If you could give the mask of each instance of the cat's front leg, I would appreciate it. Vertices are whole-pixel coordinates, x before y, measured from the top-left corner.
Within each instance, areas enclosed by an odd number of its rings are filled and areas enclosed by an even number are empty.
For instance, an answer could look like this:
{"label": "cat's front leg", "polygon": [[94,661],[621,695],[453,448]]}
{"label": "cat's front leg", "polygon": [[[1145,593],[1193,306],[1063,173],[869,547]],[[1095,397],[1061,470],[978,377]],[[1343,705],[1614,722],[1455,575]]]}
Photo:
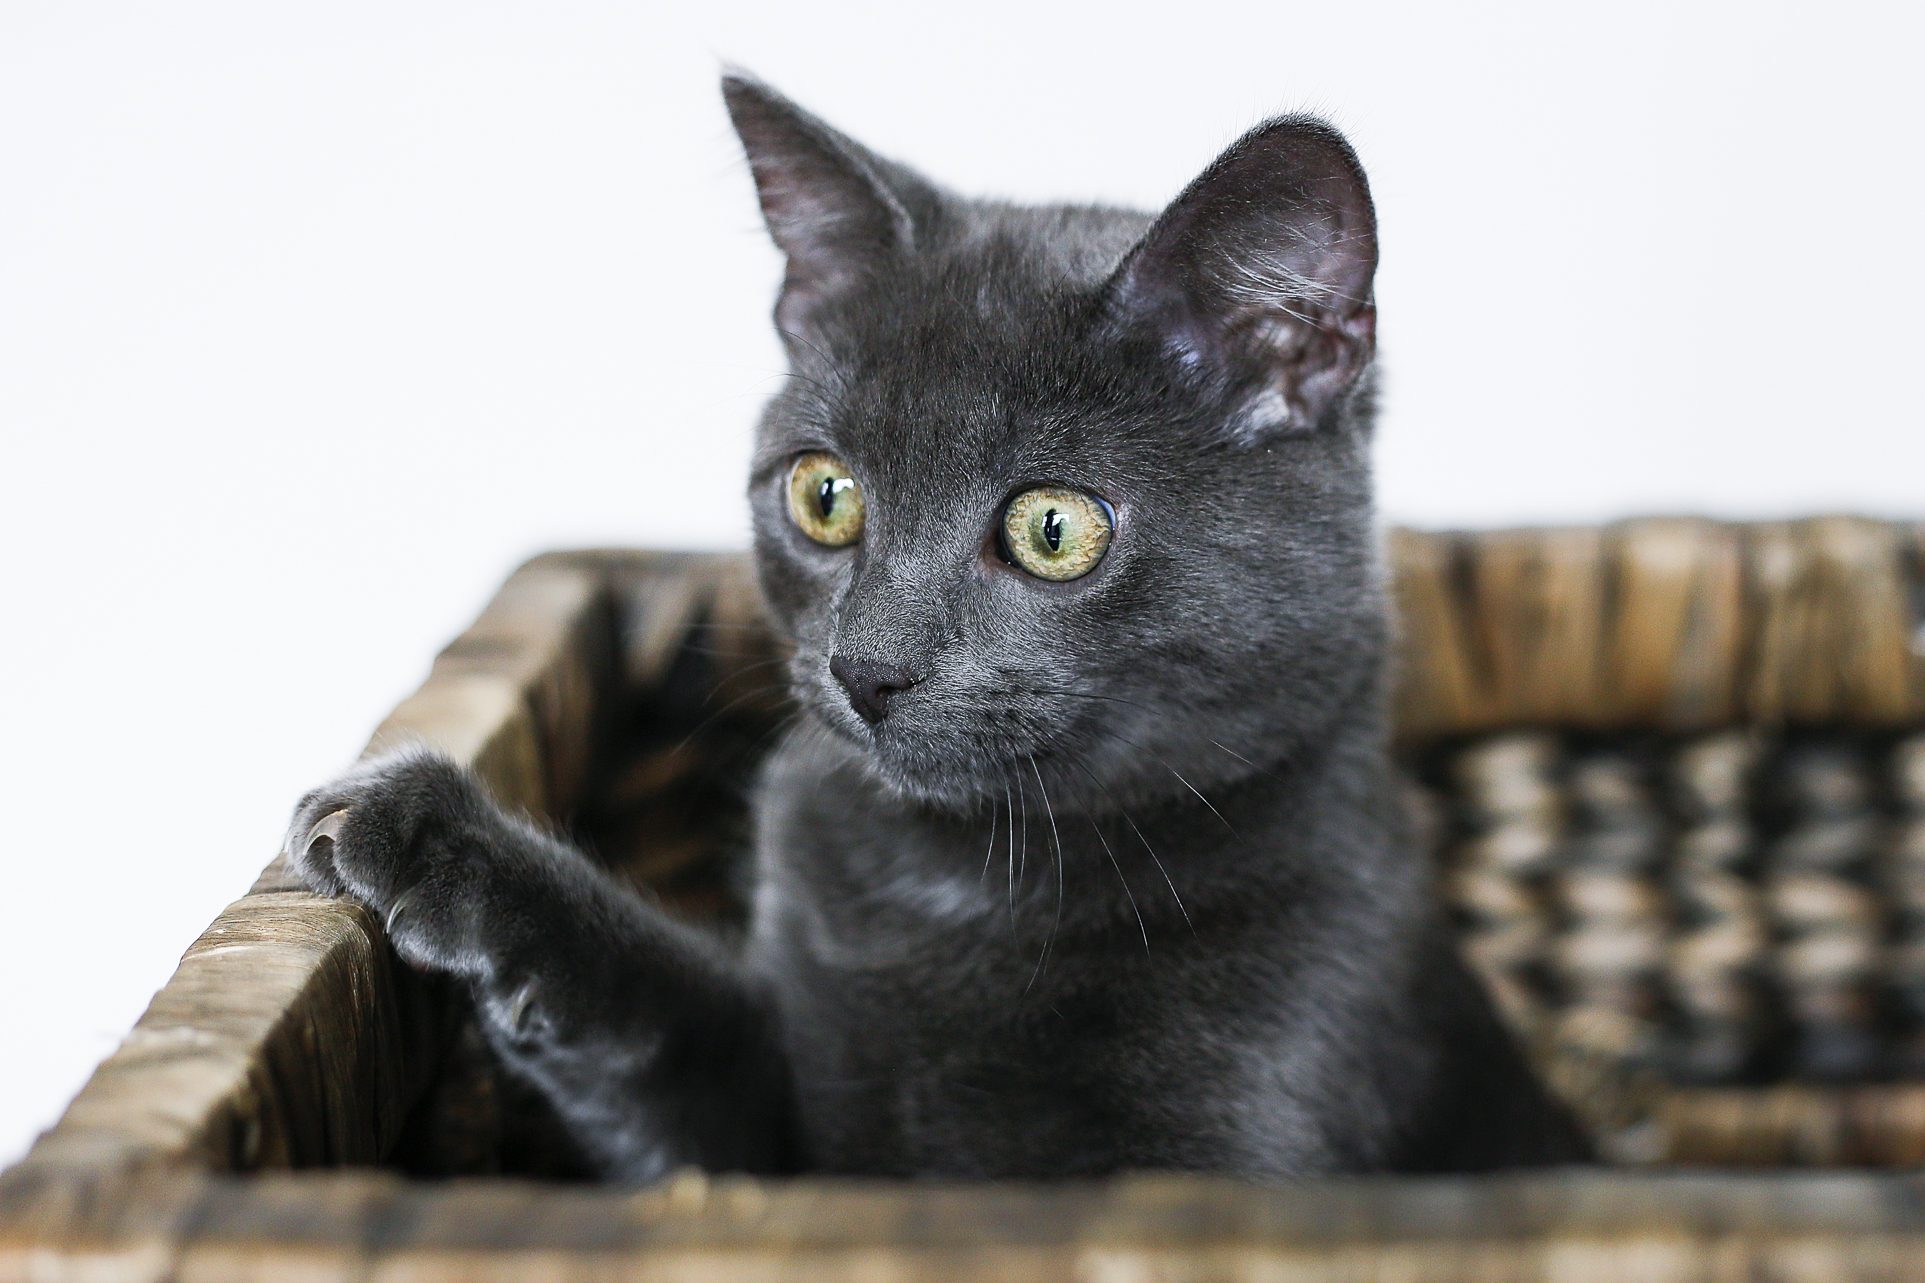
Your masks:
{"label": "cat's front leg", "polygon": [[768,1005],[715,939],[665,915],[613,881],[577,850],[498,806],[472,776],[438,754],[411,750],[376,758],[302,799],[293,818],[286,849],[293,868],[319,893],[359,899],[383,919],[399,956],[418,967],[468,980],[485,1030],[507,1063],[542,1089],[583,1146],[612,1176],[648,1180],[682,1164],[766,1171],[788,1167],[788,1078]]}

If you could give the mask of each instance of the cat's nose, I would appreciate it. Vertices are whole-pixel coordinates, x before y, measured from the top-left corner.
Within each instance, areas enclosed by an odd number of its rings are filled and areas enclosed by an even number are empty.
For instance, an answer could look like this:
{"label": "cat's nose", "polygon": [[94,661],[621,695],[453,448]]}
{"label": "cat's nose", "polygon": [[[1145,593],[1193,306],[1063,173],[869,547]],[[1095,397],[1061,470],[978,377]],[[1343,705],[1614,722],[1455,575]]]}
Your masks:
{"label": "cat's nose", "polygon": [[919,678],[906,669],[896,665],[835,655],[830,658],[829,667],[832,674],[845,689],[852,707],[864,720],[872,724],[880,722],[886,714],[888,701],[891,696],[916,684]]}

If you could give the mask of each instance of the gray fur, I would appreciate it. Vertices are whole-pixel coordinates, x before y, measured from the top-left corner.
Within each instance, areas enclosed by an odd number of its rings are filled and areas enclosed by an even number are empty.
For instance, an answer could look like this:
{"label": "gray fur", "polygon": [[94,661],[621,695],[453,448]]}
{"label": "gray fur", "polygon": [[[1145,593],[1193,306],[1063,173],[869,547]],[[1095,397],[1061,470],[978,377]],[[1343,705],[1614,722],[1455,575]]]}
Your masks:
{"label": "gray fur", "polygon": [[[500,812],[469,779],[429,754],[381,759],[302,801],[289,841],[311,883],[397,914],[395,946],[413,964],[468,977],[502,1056],[546,1094],[606,1174],[646,1180],[680,1163],[768,1170],[1050,1178],[1149,1166],[1261,1175],[1472,1168],[1576,1160],[1584,1143],[1535,1082],[1457,956],[1403,818],[1386,749],[1386,616],[1368,466],[1375,226],[1363,173],[1343,140],[1322,123],[1291,117],[1252,130],[1158,218],[1093,207],[1025,208],[961,200],[863,149],[753,81],[731,76],[724,88],[788,273],[777,314],[796,374],[764,415],[749,484],[761,581],[776,624],[796,643],[788,679],[809,718],[769,758],[757,794],[757,881],[747,946],[734,952],[616,889],[573,850]],[[1114,542],[1093,573],[1066,584],[1032,579],[1000,556],[994,529],[1012,494],[1045,481],[1101,494],[1116,510]],[[862,539],[843,549],[813,544],[789,521],[783,493],[791,460],[814,449],[837,453],[858,476],[869,514]],[[832,658],[903,684],[863,717],[829,668]],[[338,832],[309,843],[314,824],[346,807]]]}

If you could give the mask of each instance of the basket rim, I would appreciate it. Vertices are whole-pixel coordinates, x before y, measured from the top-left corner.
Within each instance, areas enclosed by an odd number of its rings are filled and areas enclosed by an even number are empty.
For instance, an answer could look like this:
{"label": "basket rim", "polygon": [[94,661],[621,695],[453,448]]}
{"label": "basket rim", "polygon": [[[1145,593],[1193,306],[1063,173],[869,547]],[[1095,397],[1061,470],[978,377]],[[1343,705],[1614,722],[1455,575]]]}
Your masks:
{"label": "basket rim", "polygon": [[[422,1225],[444,1225],[440,1202],[485,1186],[568,1218],[614,1199],[629,1210],[658,1207],[655,1197],[483,1181],[421,1189],[396,1177],[361,1174],[231,1175],[286,1164],[377,1161],[438,1062],[428,985],[394,962],[379,925],[360,908],[307,894],[276,857],[249,892],[214,919],[120,1047],[97,1069],[59,1120],[0,1182],[0,1261],[32,1240],[121,1241],[100,1226],[99,1191],[110,1189],[132,1225],[163,1215],[165,1199],[200,1199],[197,1223],[268,1226],[274,1199],[398,1199],[421,1209]],[[538,814],[559,815],[582,786],[599,704],[612,692],[659,680],[696,621],[760,619],[754,576],[743,554],[602,549],[545,553],[517,568],[476,620],[438,656],[425,682],[375,730],[370,752],[405,740],[430,742],[477,771],[504,801]],[[1411,1233],[1447,1208],[1460,1228],[1486,1216],[1507,1235],[1578,1240],[1607,1230],[1613,1204],[1671,1208],[1687,1236],[1726,1232],[1922,1234],[1917,1178],[1891,1173],[1759,1174],[1612,1170],[1516,1178],[1353,1178],[1275,1188],[1197,1177],[1133,1178],[1060,1196],[1071,1203],[1099,1198],[1089,1189],[1136,1190],[1193,1214],[1219,1199],[1326,1246],[1352,1242],[1340,1225],[1372,1225],[1369,1235]],[[1785,561],[1778,584],[1803,612],[1885,595],[1925,611],[1925,525],[1831,516],[1786,523],[1737,523],[1669,518],[1554,529],[1388,534],[1394,553],[1447,590],[1462,589],[1465,558],[1495,566],[1463,602],[1541,618],[1560,556],[1619,567],[1597,580],[1617,592],[1629,558],[1647,557],[1691,589],[1701,568],[1679,549]],[[762,1197],[774,1208],[858,1187],[893,1210],[881,1223],[958,1200],[996,1207],[994,1192],[949,1185],[886,1186],[804,1180],[785,1190],[717,1179],[697,1185],[705,1212]],[[1837,711],[1889,723],[1925,726],[1925,651],[1912,659],[1913,688],[1865,689],[1839,684]],[[1419,721],[1428,735],[1514,724],[1530,708],[1451,705],[1463,692],[1436,697]],[[1915,646],[1912,616],[1885,611],[1879,645]],[[1460,618],[1408,630],[1425,636],[1468,635]],[[424,1250],[464,1250],[459,1233],[417,1243]],[[1905,1089],[1907,1107],[1925,1111],[1925,1082]],[[1447,689],[1432,655],[1419,679]],[[304,1116],[300,1091],[313,1091],[322,1116]]]}

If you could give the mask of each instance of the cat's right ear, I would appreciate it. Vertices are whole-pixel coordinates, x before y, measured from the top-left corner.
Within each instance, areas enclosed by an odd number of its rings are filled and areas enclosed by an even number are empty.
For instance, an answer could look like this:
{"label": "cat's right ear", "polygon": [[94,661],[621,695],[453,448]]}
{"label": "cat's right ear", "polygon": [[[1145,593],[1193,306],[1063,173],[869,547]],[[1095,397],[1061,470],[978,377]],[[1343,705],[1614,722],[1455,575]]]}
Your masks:
{"label": "cat's right ear", "polygon": [[723,98],[747,156],[769,232],[789,262],[775,317],[779,329],[797,335],[809,328],[811,312],[850,286],[883,271],[914,247],[918,226],[934,216],[941,199],[932,186],[904,167],[880,158],[754,78],[733,70],[722,77]]}
{"label": "cat's right ear", "polygon": [[1249,132],[1194,181],[1154,224],[1111,279],[1105,301],[1109,317],[1127,331],[1148,337],[1191,373],[1231,397],[1238,407],[1234,430],[1243,438],[1310,431],[1327,421],[1359,380],[1374,351],[1376,227],[1367,181],[1354,153],[1336,129],[1316,119],[1298,116],[1275,119]]}

